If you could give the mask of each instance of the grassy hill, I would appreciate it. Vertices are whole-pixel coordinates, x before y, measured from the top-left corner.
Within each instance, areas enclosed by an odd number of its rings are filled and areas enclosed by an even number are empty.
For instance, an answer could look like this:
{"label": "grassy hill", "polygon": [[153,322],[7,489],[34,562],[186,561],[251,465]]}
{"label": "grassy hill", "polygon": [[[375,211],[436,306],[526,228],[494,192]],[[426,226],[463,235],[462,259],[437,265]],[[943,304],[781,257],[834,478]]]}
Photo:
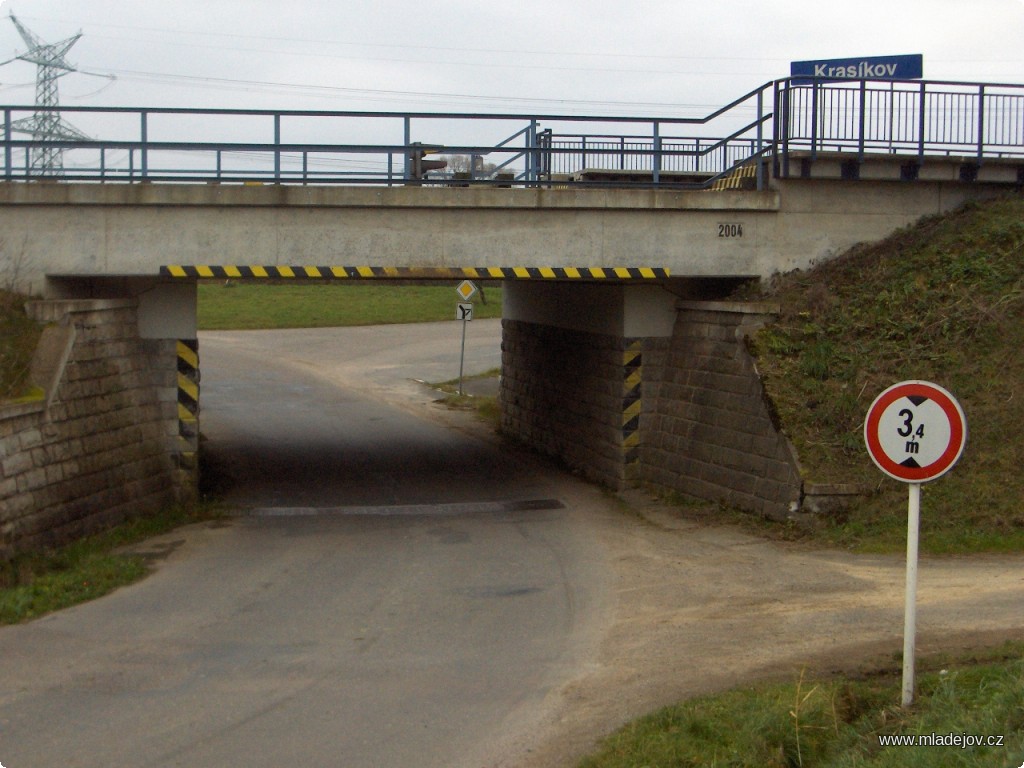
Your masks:
{"label": "grassy hill", "polygon": [[1024,442],[1019,438],[1024,414],[1024,198],[1014,195],[989,202],[968,205],[950,214],[927,218],[877,244],[857,248],[812,270],[780,276],[758,295],[781,303],[782,316],[752,342],[770,396],[788,435],[799,451],[806,478],[818,482],[856,482],[877,489],[871,497],[828,527],[827,535],[836,543],[871,549],[890,549],[905,540],[906,487],[885,477],[869,460],[861,435],[869,403],[888,385],[907,379],[931,380],[954,393],[966,412],[970,436],[962,460],[951,473],[924,487],[922,507],[922,549],[935,552],[956,551],[1017,550],[1024,548]]}
{"label": "grassy hill", "polygon": [[0,289],[0,401],[16,399],[27,394],[31,388],[28,380],[29,368],[42,328],[25,315],[23,307],[26,298]]}

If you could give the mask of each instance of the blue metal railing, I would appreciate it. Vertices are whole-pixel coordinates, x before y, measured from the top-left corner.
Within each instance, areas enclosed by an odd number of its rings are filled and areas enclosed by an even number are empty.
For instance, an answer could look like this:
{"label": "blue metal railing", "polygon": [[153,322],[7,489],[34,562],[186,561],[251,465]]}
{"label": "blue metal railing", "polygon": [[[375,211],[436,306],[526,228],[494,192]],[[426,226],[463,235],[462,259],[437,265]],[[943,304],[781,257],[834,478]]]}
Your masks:
{"label": "blue metal railing", "polygon": [[921,163],[929,156],[955,156],[978,163],[995,158],[1024,158],[1024,85],[911,80],[897,81],[846,81],[820,80],[796,82],[785,80],[777,82],[774,89],[776,173],[787,176],[790,156],[796,152],[813,159],[823,152],[842,152],[862,160],[866,155],[882,153],[902,155]]}
{"label": "blue metal railing", "polygon": [[[315,184],[364,184],[447,183],[448,175],[439,172],[416,180],[411,171],[413,153],[428,147],[436,154],[486,157],[489,170],[458,181],[471,184],[534,185],[558,180],[560,184],[601,184],[576,172],[587,168],[572,168],[601,137],[616,143],[634,175],[618,183],[701,185],[705,180],[728,171],[730,163],[759,151],[758,140],[735,134],[728,140],[685,136],[686,128],[701,130],[718,116],[739,114],[727,109],[704,118],[659,118],[500,114],[291,111],[73,107],[53,108],[87,135],[98,137],[89,141],[41,141],[13,134],[10,127],[17,119],[40,111],[35,106],[4,106],[2,110],[3,178],[13,182],[49,177],[69,181],[124,182],[249,182]],[[63,151],[62,166],[43,173],[31,159],[43,146]],[[733,103],[735,108],[751,99],[763,104],[765,99],[749,95]],[[691,169],[697,176],[683,179],[672,172]],[[759,126],[771,117],[761,113],[754,122]]]}
{"label": "blue metal railing", "polygon": [[[789,159],[795,154],[814,157],[823,152],[843,152],[861,160],[867,153],[898,153],[922,160],[928,155],[966,155],[978,162],[990,157],[1024,157],[1024,86],[933,81],[795,81],[787,78],[766,84],[701,118],[620,117],[462,113],[354,112],[71,107],[52,108],[93,139],[88,141],[42,141],[12,132],[14,121],[42,110],[33,106],[2,106],[3,180],[22,181],[44,178],[89,182],[196,182],[298,184],[439,184],[521,186],[664,186],[705,189],[740,165],[755,162],[758,189],[766,186],[766,167],[778,176],[789,176]],[[415,179],[413,153],[427,149],[436,153],[486,159],[486,170],[471,165],[468,174],[437,171]],[[62,151],[61,167],[41,170],[32,158],[44,148]]]}

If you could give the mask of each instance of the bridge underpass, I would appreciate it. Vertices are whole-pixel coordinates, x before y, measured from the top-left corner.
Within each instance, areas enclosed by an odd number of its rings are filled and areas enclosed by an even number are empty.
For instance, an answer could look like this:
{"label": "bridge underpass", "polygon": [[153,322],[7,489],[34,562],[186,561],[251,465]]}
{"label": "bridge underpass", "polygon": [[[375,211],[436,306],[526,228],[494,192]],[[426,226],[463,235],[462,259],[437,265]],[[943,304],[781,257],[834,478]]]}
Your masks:
{"label": "bridge underpass", "polygon": [[[720,304],[730,286],[831,257],[855,242],[876,239],[917,218],[1006,188],[1001,184],[916,181],[912,184],[811,179],[780,182],[775,190],[733,192],[415,189],[382,204],[377,190],[319,189],[314,198],[273,188],[119,187],[72,185],[0,185],[0,223],[24,251],[48,297],[40,317],[83,337],[107,334],[102,318],[89,315],[95,305],[127,335],[114,371],[150,371],[138,392],[150,407],[145,426],[154,455],[129,475],[133,490],[117,510],[137,508],[141,497],[157,505],[195,492],[198,440],[202,424],[201,351],[196,342],[196,284],[201,279],[352,281],[366,279],[494,279],[501,275],[505,289],[501,401],[503,432],[595,481],[617,488],[640,482],[782,517],[799,512],[804,491],[792,454],[773,427],[742,340],[772,309]],[[54,502],[53,516],[10,525],[31,540],[51,529],[50,519],[68,519],[67,506]],[[86,445],[82,432],[103,432],[102,417],[97,425],[81,419],[66,439]],[[60,403],[48,401],[44,420],[69,420]],[[173,477],[172,492],[153,490],[156,476]],[[501,205],[509,195],[531,197],[532,204]],[[129,449],[103,447],[99,451],[113,458]],[[404,265],[409,253],[421,254],[413,266]],[[108,492],[90,486],[87,499]],[[516,266],[451,266],[488,263]],[[61,485],[74,494],[71,477]]]}
{"label": "bridge underpass", "polygon": [[[783,439],[772,431],[743,341],[772,310],[719,302],[730,283],[808,267],[857,243],[876,240],[920,218],[1019,186],[1022,137],[1004,118],[1023,101],[1013,87],[923,83],[892,85],[779,82],[754,92],[732,106],[757,103],[757,119],[722,140],[669,138],[658,119],[648,140],[621,136],[614,152],[588,136],[522,131],[523,147],[492,146],[526,164],[514,178],[429,179],[394,173],[395,161],[421,151],[408,128],[428,116],[404,116],[405,140],[386,145],[311,145],[281,141],[283,124],[320,115],[244,114],[274,121],[275,141],[265,144],[159,141],[158,110],[140,112],[141,139],[65,146],[67,152],[99,152],[99,165],[84,164],[59,182],[33,180],[17,163],[35,144],[3,136],[6,183],[0,185],[0,225],[8,243],[0,264],[23,287],[45,292],[35,316],[52,323],[46,402],[14,416],[18,443],[43,442],[28,458],[9,461],[7,541],[32,540],[83,527],[90,508],[114,506],[114,516],[194,491],[202,353],[196,344],[196,280],[209,278],[306,280],[499,278],[505,281],[502,375],[503,428],[508,434],[614,488],[639,481],[781,516],[799,509],[804,492]],[[288,175],[288,157],[333,152],[384,153],[390,171],[372,179]],[[169,173],[155,164],[176,151],[194,158],[216,153],[216,167]],[[127,442],[150,446],[142,460],[114,438],[104,419],[120,412],[135,431]],[[222,161],[239,149],[273,160],[273,167],[224,173]],[[893,120],[864,119],[851,135],[832,117],[888,113]],[[60,456],[86,450],[91,479],[81,491],[77,460]],[[964,134],[948,131],[970,110],[986,116]],[[105,150],[128,149],[128,169],[110,168]],[[112,501],[109,486],[126,484],[132,491]],[[110,459],[100,472],[97,453]]]}
{"label": "bridge underpass", "polygon": [[[642,344],[666,344],[672,334],[679,297],[725,290],[736,281],[696,281],[654,277],[660,269],[617,270],[638,275],[632,280],[621,278],[560,280],[510,279],[503,282],[503,320],[491,331],[490,367],[502,369],[500,399],[504,409],[503,431],[603,484],[621,488],[627,481],[628,466],[639,461]],[[342,364],[353,352],[337,345],[329,330],[297,330],[283,334],[310,359],[308,337],[323,339],[325,357],[316,357],[318,367],[352,390],[365,389],[365,396],[389,398],[397,384],[373,379],[373,367],[391,370],[409,355],[409,346],[385,326],[369,337],[370,331],[335,331],[340,339],[366,332],[359,356],[372,362],[363,381],[353,367]],[[401,464],[415,475],[417,465],[445,466],[445,458],[400,442],[386,446],[371,429],[365,446],[350,445],[349,456],[317,459],[324,466],[334,466],[350,487],[346,497],[360,496],[376,484],[368,475],[393,477]],[[219,334],[200,333],[197,344],[179,339],[179,389],[181,462],[188,464],[197,445],[195,436],[215,419],[225,400],[207,400],[206,340]],[[282,441],[272,456],[252,459],[265,465],[264,482],[289,488],[295,504],[318,505],[316,488],[298,489],[315,474],[302,462],[320,438],[309,432],[307,445],[294,445],[294,438]],[[428,324],[437,334],[417,353],[418,367],[404,364],[407,379],[449,380],[457,374],[458,323]],[[297,391],[293,396],[244,408],[261,431],[273,424],[283,425],[304,396]],[[251,394],[263,371],[296,359],[282,340],[276,350],[251,353],[252,372],[245,390]],[[465,488],[472,484],[469,472],[458,472],[460,456],[452,455],[448,472],[438,472],[431,487]],[[217,275],[249,273],[250,267],[212,269]],[[308,276],[277,280],[292,285],[311,285]],[[177,279],[194,288],[195,281],[176,268],[169,269],[182,275]],[[367,462],[366,472],[353,471],[361,454]],[[477,323],[469,325],[469,344],[472,351]],[[336,291],[359,290],[350,285],[335,285]],[[653,382],[654,359],[648,359],[649,376]],[[334,419],[335,428],[347,432],[347,425]],[[419,333],[419,328],[407,328],[406,335]],[[338,363],[330,363],[333,348]],[[451,501],[451,493],[436,496]],[[188,303],[175,305],[188,312]],[[246,282],[261,278],[232,278]],[[238,338],[259,337],[242,333]]]}

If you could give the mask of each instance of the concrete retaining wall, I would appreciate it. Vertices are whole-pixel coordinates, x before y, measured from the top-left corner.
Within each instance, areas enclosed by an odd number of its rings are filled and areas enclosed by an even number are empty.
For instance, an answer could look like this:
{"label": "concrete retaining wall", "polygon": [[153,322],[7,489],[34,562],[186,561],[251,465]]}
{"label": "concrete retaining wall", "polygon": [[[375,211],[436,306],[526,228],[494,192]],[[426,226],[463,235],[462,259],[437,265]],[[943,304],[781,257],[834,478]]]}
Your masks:
{"label": "concrete retaining wall", "polygon": [[623,338],[519,321],[503,321],[502,431],[536,448],[590,479],[616,489],[639,483],[663,492],[673,491],[781,519],[799,511],[803,486],[795,453],[775,425],[759,376],[743,340],[767,318],[765,306],[681,301],[672,337]]}
{"label": "concrete retaining wall", "polygon": [[641,476],[645,484],[662,490],[675,491],[712,501],[721,501],[736,507],[775,518],[784,518],[800,509],[802,483],[795,454],[787,439],[777,429],[753,360],[743,340],[766,320],[768,307],[712,302],[680,302],[678,316],[652,413],[642,440]]}
{"label": "concrete retaining wall", "polygon": [[48,325],[41,348],[47,360],[37,361],[36,377],[50,380],[45,400],[17,405],[0,405],[0,557],[19,550],[53,545],[194,496],[196,484],[194,461],[182,463],[178,458],[191,447],[179,434],[176,340],[140,339],[135,300],[38,301],[29,305],[30,314]]}

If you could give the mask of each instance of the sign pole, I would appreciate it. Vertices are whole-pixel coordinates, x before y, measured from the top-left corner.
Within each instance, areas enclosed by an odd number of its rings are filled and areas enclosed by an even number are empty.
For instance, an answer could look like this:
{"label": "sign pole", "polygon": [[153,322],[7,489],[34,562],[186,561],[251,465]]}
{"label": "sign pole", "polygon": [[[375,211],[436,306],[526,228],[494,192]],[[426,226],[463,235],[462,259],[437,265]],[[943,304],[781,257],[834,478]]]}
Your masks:
{"label": "sign pole", "polygon": [[473,304],[468,302],[478,290],[477,286],[470,280],[463,280],[455,290],[462,300],[457,306],[456,318],[462,320],[462,337],[460,359],[459,380],[458,395],[464,395],[463,382],[465,347],[467,322],[473,319]]}
{"label": "sign pole", "polygon": [[905,600],[905,612],[903,658],[902,697],[902,707],[908,707],[913,703],[915,688],[915,648],[916,626],[916,602],[921,489],[921,483],[909,483],[908,488],[908,525]]}
{"label": "sign pole", "polygon": [[894,479],[908,484],[908,521],[902,691],[902,707],[908,707],[913,703],[914,695],[916,612],[921,484],[940,477],[951,469],[961,456],[967,438],[967,423],[962,409],[953,396],[939,385],[913,379],[887,387],[872,403],[865,418],[864,435],[869,455],[878,468]]}
{"label": "sign pole", "polygon": [[464,312],[462,320],[462,335],[460,359],[458,395],[464,395],[463,388],[464,359],[465,353],[466,329],[468,321],[467,317]]}

